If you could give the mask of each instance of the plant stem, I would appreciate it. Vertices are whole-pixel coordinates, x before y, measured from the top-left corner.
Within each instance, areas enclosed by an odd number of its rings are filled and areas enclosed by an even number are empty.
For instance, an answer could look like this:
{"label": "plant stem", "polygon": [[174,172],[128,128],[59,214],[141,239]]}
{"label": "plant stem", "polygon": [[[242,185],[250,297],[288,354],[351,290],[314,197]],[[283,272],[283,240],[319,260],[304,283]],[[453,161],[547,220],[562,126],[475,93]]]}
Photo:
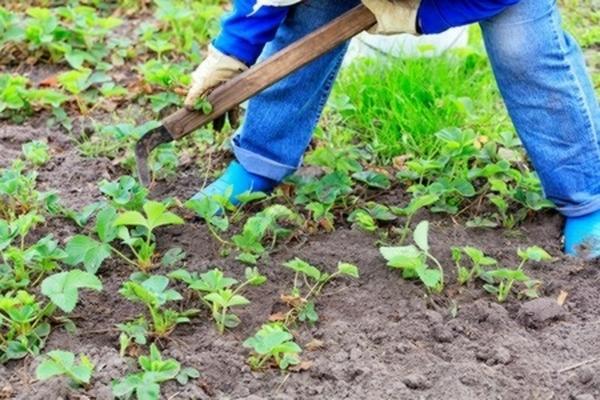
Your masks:
{"label": "plant stem", "polygon": [[139,266],[138,264],[127,257],[122,253],[114,247],[111,245],[108,246],[111,248],[112,252],[113,251],[120,257],[125,261],[131,265],[132,265],[137,268],[139,268]]}

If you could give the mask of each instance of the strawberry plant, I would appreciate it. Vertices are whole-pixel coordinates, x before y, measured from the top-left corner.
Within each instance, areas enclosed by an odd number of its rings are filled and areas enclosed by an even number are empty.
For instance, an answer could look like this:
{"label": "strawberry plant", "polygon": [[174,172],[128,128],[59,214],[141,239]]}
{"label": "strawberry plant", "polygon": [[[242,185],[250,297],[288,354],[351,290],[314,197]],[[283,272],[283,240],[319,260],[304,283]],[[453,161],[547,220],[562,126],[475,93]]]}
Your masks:
{"label": "strawberry plant", "polygon": [[294,176],[289,180],[296,185],[296,196],[293,203],[300,205],[304,205],[311,213],[311,217],[313,221],[328,231],[333,230],[333,209],[336,207],[347,208],[347,197],[352,191],[352,181],[350,177],[344,173],[336,171],[326,175],[321,178],[303,178]]}
{"label": "strawberry plant", "polygon": [[[387,261],[387,265],[392,268],[401,270],[403,278],[408,279],[417,279],[421,281],[428,290],[439,293],[444,289],[444,274],[442,266],[439,262],[430,252],[428,237],[429,223],[426,221],[421,221],[416,227],[413,234],[413,239],[416,245],[412,245],[397,247],[381,247],[380,251],[382,255]],[[427,262],[428,260],[432,261],[437,268],[430,268]]]}
{"label": "strawberry plant", "polygon": [[[295,273],[291,293],[281,297],[285,302],[291,306],[291,310],[282,318],[287,326],[296,320],[305,321],[313,324],[318,321],[318,315],[315,308],[315,298],[318,296],[325,285],[340,276],[346,276],[354,278],[359,278],[359,273],[358,268],[352,264],[339,262],[336,273],[331,274],[322,272],[317,268],[300,259],[296,258],[283,264],[286,268],[292,269]],[[301,287],[302,282],[304,285],[303,291]]]}
{"label": "strawberry plant", "polygon": [[222,244],[228,244],[230,243],[220,236],[220,233],[226,232],[229,227],[229,219],[224,211],[230,208],[230,203],[225,199],[221,199],[215,196],[216,197],[205,197],[199,200],[192,199],[187,201],[184,206],[193,211],[206,222],[206,225],[213,237]]}
{"label": "strawberry plant", "polygon": [[25,165],[21,160],[17,160],[12,164],[10,168],[0,169],[0,218],[12,221],[20,216],[30,212],[41,213],[46,206],[51,193],[42,193],[36,190],[36,186],[37,172],[25,172]]}
{"label": "strawberry plant", "polygon": [[120,380],[114,381],[112,385],[113,396],[122,399],[129,399],[133,394],[139,400],[155,400],[160,398],[160,384],[172,380],[177,379],[180,383],[187,382],[189,378],[195,378],[199,377],[199,372],[192,368],[181,368],[181,364],[174,359],[163,359],[157,347],[153,343],[150,347],[150,353],[148,357],[143,355],[138,358],[138,363],[141,369],[139,373],[131,374]]}
{"label": "strawberry plant", "polygon": [[529,277],[522,269],[528,261],[534,261],[539,262],[552,260],[552,257],[545,251],[539,247],[535,246],[523,250],[519,249],[518,254],[521,261],[516,269],[502,268],[486,271],[482,274],[482,278],[488,283],[483,286],[485,290],[496,296],[498,302],[505,302],[515,285],[521,283],[524,287],[518,294],[531,298],[538,297],[538,289],[540,282]]}
{"label": "strawberry plant", "polygon": [[58,107],[67,100],[67,96],[57,91],[50,89],[29,89],[30,83],[26,77],[15,75],[0,73],[0,118],[6,113],[10,112],[12,114],[22,112],[29,115],[35,107]]}
{"label": "strawberry plant", "polygon": [[38,140],[34,140],[23,145],[22,148],[23,154],[26,160],[31,163],[35,166],[41,166],[45,164],[50,160],[49,151],[49,146],[44,142]]}
{"label": "strawberry plant", "polygon": [[173,289],[167,289],[169,282],[168,277],[157,275],[153,275],[141,281],[132,280],[125,282],[119,292],[123,296],[130,301],[144,304],[146,307],[150,316],[149,329],[152,335],[158,338],[162,338],[168,336],[175,328],[179,324],[186,323],[190,321],[189,317],[197,312],[196,310],[189,310],[181,312],[165,307],[166,303],[174,301],[182,300],[181,294]]}
{"label": "strawberry plant", "polygon": [[289,229],[279,224],[282,222],[287,222],[294,225],[300,225],[302,221],[301,217],[286,207],[281,205],[272,205],[248,219],[244,225],[241,233],[233,236],[232,241],[242,254],[244,260],[253,262],[268,250],[263,246],[263,241],[270,238],[270,248],[273,249],[278,239],[288,236],[293,232]]}
{"label": "strawberry plant", "polygon": [[53,377],[60,376],[64,376],[68,378],[72,386],[76,387],[89,384],[91,379],[94,366],[87,356],[80,354],[79,359],[79,363],[76,363],[74,354],[70,352],[59,350],[54,350],[46,354],[36,369],[36,378],[40,380],[47,380]]}
{"label": "strawberry plant", "polygon": [[137,318],[139,319],[115,325],[120,332],[119,340],[120,350],[120,356],[124,357],[129,347],[134,343],[140,346],[147,344],[147,336],[149,335],[148,328],[148,323],[144,317]]}
{"label": "strawberry plant", "polygon": [[[30,285],[35,285],[46,275],[57,269],[59,262],[63,260],[66,256],[65,252],[58,247],[58,243],[54,240],[52,235],[48,235],[29,247],[24,247],[23,239],[20,246],[10,246],[10,241],[5,242],[1,258],[4,262],[3,268],[0,269],[3,273],[0,278],[0,290],[20,288],[25,288]],[[10,226],[8,225],[4,226],[11,230],[13,228],[17,234],[18,230],[14,228],[25,219],[22,218]]]}
{"label": "strawberry plant", "polygon": [[245,268],[245,281],[241,283],[234,279],[224,276],[223,272],[218,269],[214,269],[200,275],[192,274],[185,270],[181,270],[173,271],[169,276],[175,279],[185,282],[189,288],[197,292],[202,300],[208,307],[220,333],[224,333],[226,328],[233,328],[239,325],[241,321],[237,315],[231,312],[232,308],[246,305],[251,302],[240,294],[246,286],[257,286],[261,285],[266,281],[266,277],[260,274],[256,268]]}
{"label": "strawberry plant", "polygon": [[102,283],[96,276],[88,272],[77,270],[70,270],[52,275],[43,280],[41,287],[41,293],[48,297],[52,303],[66,313],[70,313],[74,309],[79,297],[79,289],[85,288],[97,291],[102,291]]}
{"label": "strawberry plant", "polygon": [[248,362],[253,369],[261,369],[267,366],[271,363],[284,370],[291,366],[296,365],[300,363],[299,354],[303,351],[300,347],[294,340],[292,335],[282,323],[269,323],[263,325],[254,336],[249,338],[244,341],[243,346],[252,350],[253,354],[248,358]]}
{"label": "strawberry plant", "polygon": [[[457,267],[457,279],[460,285],[470,284],[474,279],[481,278],[485,271],[483,267],[488,266],[496,265],[497,261],[490,257],[485,256],[482,251],[474,247],[466,246],[461,249],[456,247],[452,248],[452,255]],[[470,269],[461,265],[462,254],[463,252],[469,257],[471,264]]]}
{"label": "strawberry plant", "polygon": [[144,215],[137,211],[126,211],[117,216],[113,226],[119,227],[120,226],[137,227],[141,228],[141,231],[119,230],[118,235],[122,242],[128,246],[136,257],[138,266],[144,271],[151,269],[154,264],[155,248],[154,237],[153,233],[155,229],[162,226],[183,224],[183,220],[178,216],[168,211],[166,205],[162,203],[153,201],[148,201],[143,205]]}
{"label": "strawberry plant", "polygon": [[113,207],[124,210],[134,211],[141,210],[147,200],[148,190],[140,184],[137,180],[130,176],[121,176],[118,180],[110,182],[103,180],[99,185],[100,190],[109,200]]}
{"label": "strawberry plant", "polygon": [[40,302],[36,300],[35,296],[22,289],[13,293],[9,291],[7,294],[0,295],[0,363],[3,363],[9,360],[21,359],[29,355],[37,355],[44,346],[46,338],[50,332],[50,324],[44,320],[54,312],[52,306],[43,306]]}

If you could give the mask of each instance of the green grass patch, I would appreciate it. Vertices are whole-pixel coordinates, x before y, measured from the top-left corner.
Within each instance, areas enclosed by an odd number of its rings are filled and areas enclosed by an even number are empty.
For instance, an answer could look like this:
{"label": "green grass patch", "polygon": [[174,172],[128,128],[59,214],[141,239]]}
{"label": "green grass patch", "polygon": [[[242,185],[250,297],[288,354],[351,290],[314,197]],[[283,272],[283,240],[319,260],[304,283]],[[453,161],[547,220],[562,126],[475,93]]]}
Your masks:
{"label": "green grass patch", "polygon": [[433,134],[447,127],[473,128],[483,134],[493,135],[495,131],[510,129],[487,59],[482,52],[471,49],[462,49],[434,58],[423,57],[404,59],[389,57],[382,59],[359,59],[343,71],[335,87],[329,109],[341,115],[344,126],[354,131],[357,138],[371,145],[378,157],[384,161],[404,153],[412,153],[423,158],[435,153],[438,142]]}

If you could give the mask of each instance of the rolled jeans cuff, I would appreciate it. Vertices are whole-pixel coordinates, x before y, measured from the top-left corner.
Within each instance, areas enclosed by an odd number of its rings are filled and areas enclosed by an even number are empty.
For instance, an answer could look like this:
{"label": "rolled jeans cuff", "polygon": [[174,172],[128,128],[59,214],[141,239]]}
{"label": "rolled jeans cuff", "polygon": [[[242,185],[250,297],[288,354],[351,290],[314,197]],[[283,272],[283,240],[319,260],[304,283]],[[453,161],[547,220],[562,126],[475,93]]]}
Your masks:
{"label": "rolled jeans cuff", "polygon": [[237,136],[231,140],[232,149],[237,160],[248,172],[280,182],[295,172],[299,167],[301,162],[296,166],[292,166],[280,163],[265,157],[249,150],[240,147],[237,141]]}
{"label": "rolled jeans cuff", "polygon": [[594,213],[595,212],[600,210],[600,196],[598,196],[585,203],[577,205],[569,205],[562,207],[557,208],[560,213],[567,217],[579,217]]}

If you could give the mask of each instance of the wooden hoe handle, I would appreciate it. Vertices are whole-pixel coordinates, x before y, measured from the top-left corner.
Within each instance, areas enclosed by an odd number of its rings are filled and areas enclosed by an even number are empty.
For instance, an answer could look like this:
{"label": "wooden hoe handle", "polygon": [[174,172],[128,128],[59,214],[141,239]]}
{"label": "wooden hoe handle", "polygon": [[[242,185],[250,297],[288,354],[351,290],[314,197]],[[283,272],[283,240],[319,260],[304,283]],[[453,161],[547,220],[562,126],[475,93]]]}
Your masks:
{"label": "wooden hoe handle", "polygon": [[374,16],[364,5],[359,5],[298,41],[281,50],[269,58],[216,88],[207,98],[212,106],[212,112],[207,114],[197,111],[190,111],[182,109],[165,118],[162,122],[165,129],[169,132],[173,139],[179,139],[200,127],[214,120],[236,106],[265,89],[324,54],[340,45],[364,30],[368,29],[377,22]]}

